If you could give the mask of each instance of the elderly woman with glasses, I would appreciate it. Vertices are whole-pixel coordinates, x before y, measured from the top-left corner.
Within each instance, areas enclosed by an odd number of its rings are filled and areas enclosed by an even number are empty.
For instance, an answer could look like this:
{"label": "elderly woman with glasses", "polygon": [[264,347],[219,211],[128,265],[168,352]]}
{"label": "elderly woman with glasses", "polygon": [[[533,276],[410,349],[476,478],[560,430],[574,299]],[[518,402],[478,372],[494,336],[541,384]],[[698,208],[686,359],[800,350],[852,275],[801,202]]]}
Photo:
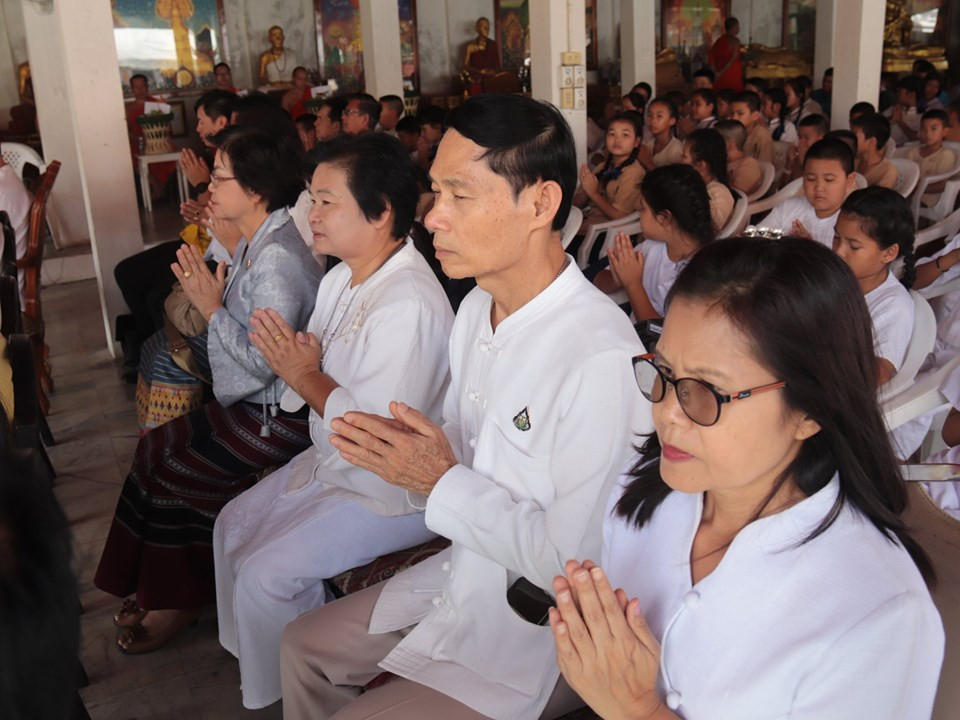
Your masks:
{"label": "elderly woman with glasses", "polygon": [[257,307],[271,307],[290,325],[303,328],[310,315],[322,272],[286,211],[303,189],[299,141],[295,134],[267,132],[253,127],[232,127],[212,138],[218,149],[210,179],[212,215],[233,224],[242,236],[234,249],[229,279],[223,262],[211,273],[195,248],[185,246],[178,251],[178,261],[172,268],[190,301],[208,322],[207,350],[215,399],[199,409],[169,421],[145,434],[138,443],[132,468],[125,481],[94,582],[102,590],[121,597],[136,594],[125,602],[113,620],[122,630],[117,645],[128,655],[157,649],[198,616],[201,608],[215,600],[212,537],[213,524],[222,506],[251,486],[262,469],[283,464],[311,445],[306,408],[290,413],[278,406],[284,386],[249,337],[251,312]]}
{"label": "elderly woman with glasses", "polygon": [[743,239],[719,241],[700,250],[678,277],[669,295],[663,331],[654,354],[635,358],[637,384],[653,405],[654,431],[607,504],[600,565],[572,560],[554,583],[557,607],[549,611],[560,667],[568,683],[603,718],[929,718],[944,651],[944,632],[927,588],[934,580],[930,561],[901,523],[907,493],[876,402],[876,371],[870,317],[854,277],[828,249],[806,239]]}

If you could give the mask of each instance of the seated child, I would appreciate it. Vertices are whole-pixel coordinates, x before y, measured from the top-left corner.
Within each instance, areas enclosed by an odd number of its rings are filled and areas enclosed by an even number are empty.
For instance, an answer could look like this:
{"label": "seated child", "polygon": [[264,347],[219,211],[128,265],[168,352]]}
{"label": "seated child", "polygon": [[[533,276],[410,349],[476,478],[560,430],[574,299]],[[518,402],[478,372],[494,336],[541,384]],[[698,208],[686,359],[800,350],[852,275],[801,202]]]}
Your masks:
{"label": "seated child", "polygon": [[828,137],[815,143],[806,153],[803,170],[803,195],[786,200],[772,210],[770,214],[759,223],[762,227],[781,230],[785,234],[811,238],[829,247],[833,245],[835,223],[841,207],[847,195],[855,189],[854,154],[849,145],[840,139]]}
{"label": "seated child", "polygon": [[947,112],[949,124],[949,129],[944,139],[948,142],[956,142],[960,143],[960,97],[956,97],[947,107]]}
{"label": "seated child", "polygon": [[780,141],[794,145],[798,140],[797,126],[787,118],[788,111],[786,105],[786,97],[782,88],[769,88],[763,96],[762,101],[762,114],[769,122],[768,128],[774,141]]}
{"label": "seated child", "polygon": [[924,111],[935,109],[945,109],[945,104],[941,98],[942,90],[942,77],[938,72],[934,71],[927,74],[924,79],[923,90],[923,100],[922,105]]}
{"label": "seated child", "polygon": [[[933,304],[937,322],[937,336],[932,357],[927,360],[926,367],[940,367],[949,360],[960,354],[960,291],[953,291],[940,296],[937,303]],[[956,235],[939,251],[928,257],[917,260],[913,288],[918,290],[923,288],[940,286],[960,277],[960,235]]]}
{"label": "seated child", "polygon": [[396,128],[398,138],[407,150],[412,154],[417,150],[417,144],[420,137],[420,121],[414,116],[405,115],[398,122]]}
{"label": "seated child", "polygon": [[708,67],[703,67],[693,73],[692,78],[692,85],[694,89],[712,89],[715,78],[715,72]]}
{"label": "seated child", "polygon": [[618,233],[609,252],[610,267],[597,274],[594,283],[604,292],[611,293],[622,288],[626,291],[636,322],[663,316],[665,299],[679,270],[694,253],[715,238],[706,186],[699,174],[688,165],[674,164],[654,169],[645,176],[641,184],[641,194],[638,204],[644,240],[635,249],[625,233]]}
{"label": "seated child", "polygon": [[745,91],[738,94],[731,106],[732,110],[732,119],[738,120],[743,125],[747,132],[747,139],[744,146],[745,154],[762,161],[773,163],[773,142],[771,134],[761,113],[761,104],[759,96],[755,93],[749,91]]}
{"label": "seated child", "polygon": [[722,120],[731,119],[732,115],[732,103],[736,98],[737,92],[729,88],[724,88],[716,92],[717,102],[716,109],[716,113],[718,120]]}
{"label": "seated child", "polygon": [[798,139],[796,144],[787,150],[784,184],[801,176],[805,154],[814,143],[825,137],[829,130],[829,122],[825,116],[818,114],[812,114],[803,118],[798,127]]}
{"label": "seated child", "polygon": [[727,172],[726,142],[721,134],[714,129],[707,128],[694,131],[684,140],[683,163],[692,166],[700,175],[706,184],[710,203],[710,213],[715,233],[719,234],[731,217],[737,197],[730,187]]}
{"label": "seated child", "polygon": [[859,116],[850,126],[857,138],[857,170],[866,178],[868,186],[876,186],[895,189],[899,178],[899,171],[885,156],[884,148],[890,136],[890,123],[884,116],[877,113]]}
{"label": "seated child", "polygon": [[917,106],[922,93],[922,81],[917,76],[908,76],[899,80],[896,86],[897,90],[896,103],[885,111],[882,114],[889,119],[891,127],[891,136],[898,147],[916,138],[919,130],[921,119]]}
{"label": "seated child", "polygon": [[726,144],[728,177],[732,187],[748,195],[757,191],[761,184],[763,177],[763,172],[758,162],[755,158],[745,155],[743,150],[747,135],[744,127],[738,120],[721,120],[714,128],[724,137]]}
{"label": "seated child", "polygon": [[[906,157],[919,165],[923,176],[939,175],[949,171],[955,166],[957,159],[955,152],[943,144],[948,131],[948,115],[944,110],[932,109],[925,112],[922,117],[920,130],[918,134],[920,144],[908,150]],[[927,186],[921,200],[923,206],[930,207],[936,204],[945,186],[945,180]]]}
{"label": "seated child", "polygon": [[572,200],[579,207],[590,206],[581,226],[584,230],[593,224],[623,217],[633,212],[639,195],[639,183],[645,172],[643,167],[637,160],[641,139],[642,125],[639,113],[627,112],[615,116],[609,123],[606,135],[607,156],[592,173],[586,164],[580,166],[579,177],[581,186]]}
{"label": "seated child", "polygon": [[717,101],[715,92],[708,88],[698,88],[691,93],[689,117],[681,118],[678,124],[682,131],[684,138],[695,130],[712,127],[717,123],[716,108]]}
{"label": "seated child", "polygon": [[649,102],[646,108],[646,123],[652,135],[650,140],[643,142],[639,150],[638,159],[646,170],[665,165],[680,162],[683,150],[682,142],[676,137],[675,130],[679,112],[676,104],[665,98],[656,98]]}
{"label": "seated child", "polygon": [[797,125],[804,117],[813,114],[823,114],[823,109],[818,103],[809,97],[812,87],[812,82],[807,76],[799,76],[787,80],[783,87],[788,112],[787,119]]}
{"label": "seated child", "polygon": [[[895,191],[880,187],[869,187],[852,192],[844,202],[837,220],[833,245],[835,251],[851,268],[861,287],[873,322],[875,351],[877,358],[878,388],[889,381],[901,366],[913,331],[915,314],[913,301],[908,291],[914,277],[913,243],[915,230],[909,202]],[[899,257],[904,257],[903,280],[898,280],[890,271],[890,264]]]}

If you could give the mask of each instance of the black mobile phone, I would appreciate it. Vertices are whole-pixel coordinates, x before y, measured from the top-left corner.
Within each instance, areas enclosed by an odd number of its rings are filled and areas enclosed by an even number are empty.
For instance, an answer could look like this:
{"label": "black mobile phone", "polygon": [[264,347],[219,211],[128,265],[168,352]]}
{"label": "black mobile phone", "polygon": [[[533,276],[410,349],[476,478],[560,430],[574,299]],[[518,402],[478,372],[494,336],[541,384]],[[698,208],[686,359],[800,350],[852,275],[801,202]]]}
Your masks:
{"label": "black mobile phone", "polygon": [[511,608],[521,617],[528,622],[542,626],[548,624],[549,618],[549,608],[555,605],[554,599],[546,592],[522,576],[507,589],[507,601]]}

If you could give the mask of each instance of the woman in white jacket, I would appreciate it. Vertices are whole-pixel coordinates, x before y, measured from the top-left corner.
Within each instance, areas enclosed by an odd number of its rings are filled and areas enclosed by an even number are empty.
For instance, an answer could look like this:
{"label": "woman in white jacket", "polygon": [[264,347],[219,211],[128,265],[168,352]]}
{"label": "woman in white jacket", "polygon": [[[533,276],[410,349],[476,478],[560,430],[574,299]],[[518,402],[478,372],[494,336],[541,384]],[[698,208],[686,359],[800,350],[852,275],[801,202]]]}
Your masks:
{"label": "woman in white jacket", "polygon": [[929,560],[905,529],[900,517],[906,503],[906,490],[884,428],[875,395],[876,368],[870,318],[854,277],[826,248],[808,240],[786,238],[780,241],[737,239],[716,242],[698,253],[674,283],[657,353],[634,358],[638,385],[652,403],[655,430],[608,503],[601,564],[570,562],[554,584],[558,602],[550,617],[562,672],[572,687],[604,718],[674,718],[722,720],[869,718],[908,719],[930,717],[944,650],[944,630],[926,587],[934,578]]}

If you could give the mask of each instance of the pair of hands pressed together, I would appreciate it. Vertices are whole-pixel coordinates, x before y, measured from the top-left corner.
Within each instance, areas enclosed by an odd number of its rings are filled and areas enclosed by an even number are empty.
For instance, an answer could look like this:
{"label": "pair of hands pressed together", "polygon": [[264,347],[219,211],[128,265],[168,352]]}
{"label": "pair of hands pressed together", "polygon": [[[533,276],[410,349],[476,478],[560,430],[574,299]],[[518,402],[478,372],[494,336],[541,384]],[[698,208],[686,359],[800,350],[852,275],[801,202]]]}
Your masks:
{"label": "pair of hands pressed together", "polygon": [[[423,496],[428,495],[443,474],[457,463],[457,459],[442,429],[423,414],[403,403],[390,402],[391,419],[354,410],[332,420],[331,427],[336,434],[330,436],[330,442],[348,462],[374,473],[387,482]],[[323,353],[319,341],[312,333],[296,332],[275,310],[257,308],[251,318],[252,331],[249,335],[251,342],[264,356],[273,371],[299,395],[305,396],[304,386],[321,373]]]}
{"label": "pair of hands pressed together", "polygon": [[189,300],[208,322],[213,314],[222,306],[222,298],[226,284],[226,265],[222,262],[218,263],[215,273],[211,273],[201,254],[194,246],[184,245],[177,252],[178,262],[171,264],[171,268]]}
{"label": "pair of hands pressed together", "polygon": [[644,260],[642,253],[636,252],[629,237],[624,232],[618,232],[615,237],[613,247],[609,249],[608,254],[611,269],[623,288],[627,288],[642,285],[643,280]]}
{"label": "pair of hands pressed together", "polygon": [[181,167],[190,185],[195,187],[203,183],[209,183],[210,177],[210,170],[204,161],[191,149],[187,148],[180,152],[180,161]]}
{"label": "pair of hands pressed together", "polygon": [[587,559],[581,564],[574,560],[566,562],[565,575],[556,577],[553,584],[557,607],[549,609],[550,623],[556,645],[558,666],[570,687],[599,715],[606,720],[648,719],[657,714],[662,705],[656,686],[660,660],[660,645],[643,618],[637,599],[629,600],[622,588],[614,590],[603,570]]}

